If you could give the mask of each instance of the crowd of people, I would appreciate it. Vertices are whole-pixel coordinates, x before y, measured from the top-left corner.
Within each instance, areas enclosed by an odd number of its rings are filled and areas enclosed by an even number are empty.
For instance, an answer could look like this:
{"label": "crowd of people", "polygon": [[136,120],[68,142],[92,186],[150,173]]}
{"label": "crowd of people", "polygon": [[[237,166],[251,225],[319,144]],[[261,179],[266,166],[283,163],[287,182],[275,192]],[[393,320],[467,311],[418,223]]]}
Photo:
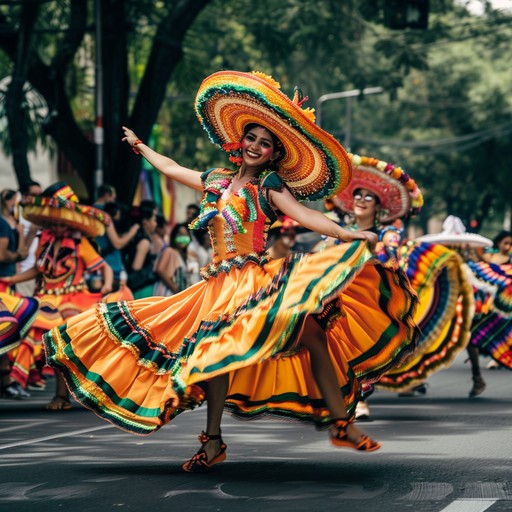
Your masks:
{"label": "crowd of people", "polygon": [[[2,374],[1,398],[26,399],[34,392],[45,389],[47,377],[56,375],[57,383],[55,396],[47,406],[48,410],[71,409],[67,387],[61,377],[46,366],[42,345],[42,335],[52,327],[101,301],[124,300],[153,296],[170,296],[199,281],[199,270],[211,260],[211,248],[206,231],[196,231],[193,236],[188,228],[188,219],[200,210],[197,204],[188,204],[186,214],[187,222],[172,225],[159,213],[154,201],[146,200],[136,207],[128,207],[117,202],[115,187],[103,184],[96,190],[96,200],[91,207],[79,204],[72,190],[63,183],[56,183],[43,190],[39,183],[32,182],[27,189],[18,191],[7,189],[0,191],[0,298],[2,326],[14,326],[1,334],[0,367]],[[73,214],[65,213],[66,207],[74,208]]]}
{"label": "crowd of people", "polygon": [[[331,444],[361,451],[377,451],[381,445],[364,434],[354,421],[369,418],[368,398],[376,387],[407,396],[426,392],[426,379],[451,363],[460,350],[468,349],[475,383],[469,397],[480,395],[486,388],[479,369],[479,353],[489,355],[501,367],[512,368],[510,299],[512,283],[511,232],[500,233],[489,251],[468,251],[474,241],[467,236],[434,243],[405,239],[407,221],[422,210],[423,196],[414,179],[399,166],[375,158],[348,154],[332,136],[317,126],[299,91],[291,101],[270,76],[226,71],[213,74],[204,81],[196,97],[196,114],[212,141],[227,152],[236,169],[214,168],[203,173],[184,167],[146,146],[130,128],[123,128],[123,140],[165,176],[204,194],[200,204],[188,204],[185,222],[171,226],[151,199],[129,209],[117,203],[114,187],[100,185],[93,205],[82,204],[67,184],[57,183],[44,190],[35,182],[25,191],[1,191],[0,250],[0,320],[6,320],[0,339],[2,398],[21,399],[44,387],[50,364],[55,373],[56,393],[46,409],[60,411],[71,408],[70,395],[102,417],[129,432],[149,435],[188,409],[207,403],[207,426],[199,437],[201,448],[182,467],[187,472],[205,471],[226,458],[227,448],[220,427],[224,408],[245,419],[267,414],[307,422],[327,431]],[[328,214],[306,207],[302,201],[325,199]],[[316,232],[320,243],[305,245],[302,234]]]}

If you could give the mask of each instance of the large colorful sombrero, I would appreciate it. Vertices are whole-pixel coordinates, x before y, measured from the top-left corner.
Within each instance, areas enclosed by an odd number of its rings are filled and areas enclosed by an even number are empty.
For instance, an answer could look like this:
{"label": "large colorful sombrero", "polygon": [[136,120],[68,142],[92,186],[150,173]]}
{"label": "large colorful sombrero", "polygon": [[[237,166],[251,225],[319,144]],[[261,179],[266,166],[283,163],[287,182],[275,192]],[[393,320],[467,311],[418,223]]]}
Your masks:
{"label": "large colorful sombrero", "polygon": [[47,188],[40,196],[28,196],[22,199],[23,213],[24,218],[37,225],[43,225],[49,223],[56,223],[63,224],[81,232],[90,237],[95,237],[103,235],[105,231],[105,227],[109,222],[109,217],[106,213],[99,209],[88,205],[83,205],[78,202],[78,198],[71,188],[66,184],[61,181]]}
{"label": "large colorful sombrero", "polygon": [[344,212],[352,212],[354,205],[353,194],[357,189],[364,188],[374,193],[379,199],[381,209],[379,219],[381,223],[389,223],[396,219],[405,219],[419,213],[423,205],[423,197],[421,192],[414,180],[398,166],[370,157],[353,154],[351,158],[353,166],[353,177],[348,186],[339,194],[332,198],[332,203]]}
{"label": "large colorful sombrero", "polygon": [[230,145],[241,141],[246,126],[254,122],[270,130],[284,145],[285,155],[279,162],[277,171],[296,197],[301,200],[318,200],[341,192],[348,184],[351,178],[351,166],[349,157],[340,143],[333,137],[315,124],[315,116],[312,109],[301,107],[303,101],[297,92],[292,102],[280,89],[280,84],[268,76],[258,72],[248,73],[232,71],[221,71],[208,76],[201,85],[198,91],[195,103],[197,117],[207,132],[212,142],[228,150]]}

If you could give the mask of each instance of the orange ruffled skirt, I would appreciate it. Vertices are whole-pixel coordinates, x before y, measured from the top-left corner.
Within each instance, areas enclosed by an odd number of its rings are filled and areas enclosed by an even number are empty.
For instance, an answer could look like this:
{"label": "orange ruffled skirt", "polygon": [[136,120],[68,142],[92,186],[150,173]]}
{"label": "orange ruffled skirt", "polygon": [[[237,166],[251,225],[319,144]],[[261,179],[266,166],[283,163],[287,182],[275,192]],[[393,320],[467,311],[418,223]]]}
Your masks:
{"label": "orange ruffled skirt", "polygon": [[[415,349],[419,332],[412,319],[416,304],[416,296],[403,272],[384,268],[361,241],[337,246],[317,254],[295,253],[284,259],[273,260],[262,266],[250,262],[203,281],[170,298],[154,297],[110,304],[100,303],[95,308],[70,319],[67,324],[51,330],[44,338],[48,362],[62,371],[75,398],[103,418],[132,433],[149,434],[162,426],[189,404],[197,384],[229,372],[230,386],[226,406],[236,415],[250,418],[267,413],[327,425],[329,413],[317,388],[310,369],[308,352],[300,344],[300,336],[308,315],[315,315],[326,329],[327,342],[334,362],[341,393],[350,412],[358,401],[360,382],[374,382]],[[181,408],[174,409],[170,403],[178,396]]]}

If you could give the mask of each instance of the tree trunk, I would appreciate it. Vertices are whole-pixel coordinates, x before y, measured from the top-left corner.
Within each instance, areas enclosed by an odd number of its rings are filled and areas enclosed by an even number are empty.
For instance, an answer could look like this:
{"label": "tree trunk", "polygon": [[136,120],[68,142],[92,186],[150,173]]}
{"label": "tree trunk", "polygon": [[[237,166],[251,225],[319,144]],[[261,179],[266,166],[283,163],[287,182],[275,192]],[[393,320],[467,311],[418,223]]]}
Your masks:
{"label": "tree trunk", "polygon": [[22,3],[21,15],[16,53],[11,81],[8,87],[5,104],[14,167],[20,188],[26,188],[31,181],[30,170],[27,157],[29,144],[28,134],[29,112],[29,106],[25,97],[24,86],[27,79],[28,68],[32,52],[33,29],[38,15],[39,3],[33,0],[29,0]]}
{"label": "tree trunk", "polygon": [[[182,0],[173,7],[168,15],[159,26],[148,61],[143,79],[139,88],[135,104],[128,124],[142,140],[148,141],[162,103],[165,97],[168,83],[173,72],[182,57],[182,45],[187,31],[198,15],[211,0]],[[120,200],[130,205],[137,186],[141,165],[140,158],[135,158],[132,152],[126,146],[119,151],[119,158],[116,169],[123,169],[123,188],[118,191]]]}
{"label": "tree trunk", "polygon": [[122,137],[121,127],[128,120],[129,84],[127,54],[127,33],[128,19],[126,21],[125,0],[108,0],[102,2],[102,32],[103,96],[104,155],[103,168],[103,183],[114,185],[118,189],[125,189],[126,172],[124,168],[119,166],[119,152],[127,150],[119,144]]}
{"label": "tree trunk", "polygon": [[[126,55],[127,51],[126,36],[128,29],[125,11],[125,0],[102,1],[104,49],[103,54],[105,151],[104,180],[117,187],[120,201],[130,205],[138,182],[141,163],[121,140],[121,125],[127,125],[134,129],[142,139],[148,140],[165,96],[170,78],[182,56],[182,44],[188,29],[202,10],[211,0],[179,0],[170,4],[169,13],[160,23],[131,116],[128,121],[129,90]],[[65,85],[65,79],[67,68],[83,37],[87,15],[87,0],[74,0],[71,4],[71,14],[69,27],[52,65],[47,65],[34,53],[26,71],[28,80],[46,100],[50,112],[45,129],[92,192],[95,163],[95,146],[84,134],[75,120]],[[5,27],[0,34],[0,46],[14,62],[18,51],[16,29],[10,20],[0,13],[0,23]],[[25,176],[24,171],[17,171],[18,176]],[[15,128],[18,120],[12,119],[12,124]]]}

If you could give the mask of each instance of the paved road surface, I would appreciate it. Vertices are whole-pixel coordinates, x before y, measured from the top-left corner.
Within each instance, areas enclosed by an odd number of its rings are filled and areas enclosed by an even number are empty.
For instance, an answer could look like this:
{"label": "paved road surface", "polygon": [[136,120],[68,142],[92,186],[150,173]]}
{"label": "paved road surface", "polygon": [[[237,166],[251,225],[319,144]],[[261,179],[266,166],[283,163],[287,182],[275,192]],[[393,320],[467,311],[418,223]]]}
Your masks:
{"label": "paved road surface", "polygon": [[436,512],[512,512],[512,372],[505,370],[483,370],[489,388],[480,397],[469,400],[467,394],[471,384],[468,366],[460,356],[450,368],[430,378],[427,396],[404,399],[385,391],[376,392],[370,400],[373,421],[364,424],[365,430],[384,445],[380,451],[366,454],[331,447],[324,433],[307,426],[273,420],[241,422],[226,414],[223,429],[228,448],[228,460],[206,475],[183,474],[180,466],[198,447],[196,436],[204,428],[205,408],[187,413],[152,436],[138,437],[122,432],[79,406],[70,411],[59,413],[45,412],[42,408],[52,394],[50,390],[33,394],[31,399],[19,402],[0,400],[0,512],[83,512],[164,510],[169,511],[253,511]]}

